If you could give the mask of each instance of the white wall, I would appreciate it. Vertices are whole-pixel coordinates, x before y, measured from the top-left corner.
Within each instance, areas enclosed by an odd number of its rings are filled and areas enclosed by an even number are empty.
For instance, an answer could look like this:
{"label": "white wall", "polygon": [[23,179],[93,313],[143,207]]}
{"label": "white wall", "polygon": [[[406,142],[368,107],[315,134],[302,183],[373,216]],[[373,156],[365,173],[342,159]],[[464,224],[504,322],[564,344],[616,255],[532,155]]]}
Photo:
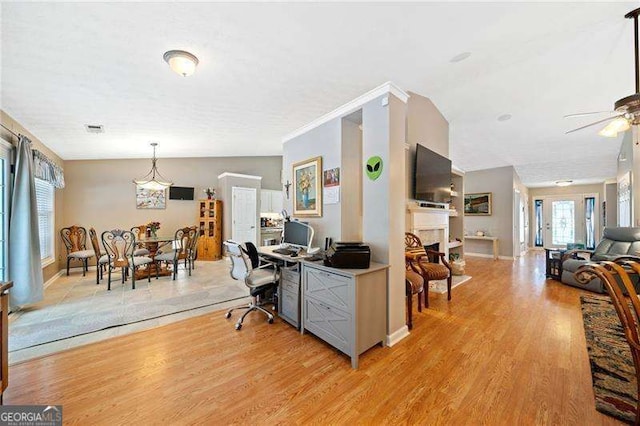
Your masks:
{"label": "white wall", "polygon": [[[341,166],[341,147],[342,135],[341,126],[342,122],[341,118],[336,118],[284,143],[283,148],[283,181],[293,182],[292,167],[295,163],[319,156],[322,157],[322,166],[323,170]],[[315,233],[313,245],[319,247],[323,247],[325,237],[330,237],[337,241],[341,240],[341,204],[324,204],[322,217],[300,217],[301,221],[309,222]],[[292,185],[290,189],[290,198],[284,200],[284,207],[293,216],[293,194],[295,190]],[[349,179],[343,173],[343,179]]]}
{"label": "white wall", "polygon": [[[74,160],[65,162],[65,175],[66,181],[63,225],[68,226],[75,224],[87,227],[95,227],[98,232],[119,227],[125,229],[152,221],[161,222],[161,232],[173,233],[176,229],[189,225],[195,225],[197,220],[197,201],[167,200],[166,209],[156,210],[136,209],[135,198],[135,186],[131,180],[140,177],[147,173],[152,165],[150,159],[118,160]],[[173,181],[175,185],[195,187],[195,198],[206,198],[202,190],[207,187],[218,187],[218,175],[224,172],[231,172],[263,176],[262,183],[266,189],[280,189],[281,156],[271,157],[235,157],[158,159],[158,167],[163,176]],[[223,227],[224,234],[231,229],[228,225]],[[222,198],[224,194],[218,193],[218,197]]]}
{"label": "white wall", "polygon": [[406,168],[406,199],[413,199],[414,191],[415,160],[416,146],[418,143],[449,159],[449,123],[430,99],[409,91],[410,97],[406,106],[407,113],[406,128],[406,140],[409,146],[405,156]]}
{"label": "white wall", "polygon": [[[284,143],[283,162],[284,179],[292,182],[292,164],[317,156],[322,156],[324,170],[341,166],[341,204],[323,205],[323,216],[319,218],[301,218],[313,226],[317,236],[316,245],[329,235],[335,242],[354,235],[350,232],[343,234],[343,223],[354,224],[358,219],[357,207],[361,196],[361,226],[362,240],[371,246],[373,261],[390,264],[388,290],[388,308],[387,329],[389,336],[405,328],[404,271],[404,213],[406,204],[405,193],[406,172],[404,160],[405,156],[406,106],[400,99],[388,92],[360,105],[355,104],[353,110],[309,130]],[[383,161],[383,172],[377,180],[372,181],[365,175],[364,163],[370,156],[380,156]],[[361,110],[362,122],[362,136],[356,135],[355,123],[344,119]],[[293,211],[293,197],[284,203],[289,211]],[[354,151],[361,148],[361,156]]]}
{"label": "white wall", "polygon": [[596,242],[600,240],[601,236],[602,223],[602,202],[604,199],[604,184],[591,184],[589,185],[571,185],[563,187],[558,186],[539,188],[529,188],[529,211],[531,219],[530,236],[531,246],[533,246],[535,239],[535,224],[534,199],[542,197],[557,196],[572,196],[586,194],[597,194],[598,198],[596,207],[597,209],[597,217],[596,232],[595,236]]}
{"label": "white wall", "polygon": [[[466,234],[474,234],[478,231],[483,231],[488,235],[497,237],[499,241],[499,256],[514,257],[513,243],[514,233],[513,217],[514,213],[514,168],[510,166],[467,172],[465,176],[465,193],[475,193],[492,192],[492,214],[488,216],[465,216],[465,224]],[[482,241],[465,240],[464,247],[465,253],[475,253],[488,255],[492,254],[492,247],[490,243]]]}

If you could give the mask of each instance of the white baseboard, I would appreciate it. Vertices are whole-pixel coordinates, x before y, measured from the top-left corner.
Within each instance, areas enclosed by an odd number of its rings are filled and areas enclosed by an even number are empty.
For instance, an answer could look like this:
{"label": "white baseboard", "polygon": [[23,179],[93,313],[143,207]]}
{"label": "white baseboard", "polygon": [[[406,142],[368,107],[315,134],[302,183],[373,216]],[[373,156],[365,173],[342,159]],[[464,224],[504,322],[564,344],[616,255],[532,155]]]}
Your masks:
{"label": "white baseboard", "polygon": [[[491,254],[481,253],[466,252],[465,250],[464,255],[467,256],[474,257],[489,258],[493,259],[495,257]],[[498,256],[498,259],[505,260],[514,260],[514,256]]]}
{"label": "white baseboard", "polygon": [[407,325],[404,325],[399,329],[389,335],[386,336],[386,346],[392,347],[393,346],[409,335],[409,330]]}
{"label": "white baseboard", "polygon": [[66,273],[66,270],[62,269],[61,269],[48,280],[44,283],[43,288],[45,288],[45,289],[61,276]]}

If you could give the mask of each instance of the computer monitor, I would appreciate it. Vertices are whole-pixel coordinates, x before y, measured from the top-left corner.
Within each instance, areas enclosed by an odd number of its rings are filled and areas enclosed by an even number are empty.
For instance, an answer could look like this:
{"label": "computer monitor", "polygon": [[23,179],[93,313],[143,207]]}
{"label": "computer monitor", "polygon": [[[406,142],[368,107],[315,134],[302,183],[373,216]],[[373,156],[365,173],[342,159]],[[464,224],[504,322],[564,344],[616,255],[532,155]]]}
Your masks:
{"label": "computer monitor", "polygon": [[313,235],[313,230],[307,223],[296,221],[288,221],[284,222],[283,243],[295,247],[307,249],[311,246]]}

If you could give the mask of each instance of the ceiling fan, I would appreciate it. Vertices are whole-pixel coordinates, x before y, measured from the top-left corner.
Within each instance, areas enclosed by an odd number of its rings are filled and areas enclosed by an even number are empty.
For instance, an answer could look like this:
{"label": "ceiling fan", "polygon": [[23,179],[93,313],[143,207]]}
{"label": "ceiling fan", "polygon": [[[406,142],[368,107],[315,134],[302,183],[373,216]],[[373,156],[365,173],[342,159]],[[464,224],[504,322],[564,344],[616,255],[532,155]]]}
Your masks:
{"label": "ceiling fan", "polygon": [[581,113],[567,115],[563,118],[579,117],[590,115],[607,113],[615,114],[608,117],[574,129],[567,131],[566,134],[574,132],[602,123],[609,122],[606,126],[599,131],[598,134],[605,137],[616,137],[619,132],[624,132],[631,128],[631,125],[636,125],[640,124],[640,84],[639,37],[638,18],[640,14],[640,7],[626,14],[625,18],[634,20],[634,42],[635,64],[635,93],[631,95],[618,100],[614,105],[614,111],[601,111]]}

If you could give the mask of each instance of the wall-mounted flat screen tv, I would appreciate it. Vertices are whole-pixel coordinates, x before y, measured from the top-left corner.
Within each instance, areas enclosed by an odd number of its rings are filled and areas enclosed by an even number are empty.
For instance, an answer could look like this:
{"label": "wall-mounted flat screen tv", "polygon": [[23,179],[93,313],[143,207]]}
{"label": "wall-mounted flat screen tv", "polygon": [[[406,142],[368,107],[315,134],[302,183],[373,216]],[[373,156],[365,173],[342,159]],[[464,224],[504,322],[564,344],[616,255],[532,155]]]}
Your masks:
{"label": "wall-mounted flat screen tv", "polygon": [[170,186],[169,189],[169,200],[194,200],[194,187],[186,187]]}
{"label": "wall-mounted flat screen tv", "polygon": [[436,203],[448,203],[451,195],[451,161],[447,158],[438,154],[431,150],[417,143],[416,150],[414,184],[414,197],[417,201]]}

